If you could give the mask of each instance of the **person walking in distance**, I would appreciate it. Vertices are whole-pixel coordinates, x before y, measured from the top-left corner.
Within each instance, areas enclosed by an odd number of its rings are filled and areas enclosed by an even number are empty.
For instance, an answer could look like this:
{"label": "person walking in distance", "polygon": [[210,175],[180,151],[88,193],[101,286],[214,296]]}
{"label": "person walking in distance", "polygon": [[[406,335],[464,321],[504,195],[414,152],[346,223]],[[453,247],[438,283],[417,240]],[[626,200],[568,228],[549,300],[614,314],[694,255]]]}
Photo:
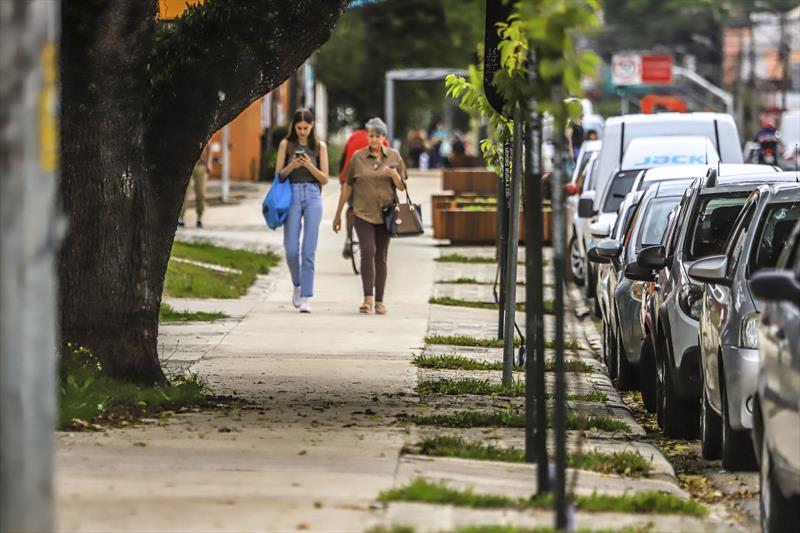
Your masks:
{"label": "person walking in distance", "polygon": [[[196,227],[203,228],[202,220],[205,206],[205,188],[209,170],[208,165],[209,149],[207,145],[194,165],[190,179],[190,185],[193,185],[195,198],[195,208],[197,215]],[[191,186],[187,186],[186,192],[177,225],[181,227],[185,226],[185,214],[187,209]]]}
{"label": "person walking in distance", "polygon": [[[345,181],[345,171],[355,152],[368,146],[368,134],[362,123],[359,128],[353,131],[346,142],[340,162],[340,168],[339,181],[342,186]],[[350,195],[347,199],[346,224],[347,231],[345,244],[342,255],[347,259],[351,257],[352,253],[352,243],[351,241],[353,225],[352,200],[352,191]],[[388,142],[385,137],[383,145],[388,147]]]}
{"label": "person walking in distance", "polygon": [[[309,300],[314,294],[315,257],[322,214],[321,187],[328,182],[328,167],[327,146],[315,138],[313,113],[307,109],[298,109],[293,116],[287,137],[280,142],[277,155],[276,168],[281,180],[289,179],[292,186],[292,201],[284,228],[284,246],[286,258],[293,285],[292,304],[303,313],[311,313]],[[300,242],[302,229],[302,247]]]}
{"label": "person walking in distance", "polygon": [[366,314],[374,310],[376,314],[386,314],[387,310],[384,304],[384,291],[388,273],[387,258],[390,236],[384,222],[383,208],[393,204],[396,189],[405,190],[406,167],[398,151],[383,145],[387,131],[386,125],[380,118],[371,118],[365,125],[368,135],[368,146],[355,152],[345,171],[345,178],[332,228],[337,234],[341,228],[341,214],[346,201],[352,190],[353,196],[354,227],[358,237],[361,250],[361,274],[364,299],[358,311]]}

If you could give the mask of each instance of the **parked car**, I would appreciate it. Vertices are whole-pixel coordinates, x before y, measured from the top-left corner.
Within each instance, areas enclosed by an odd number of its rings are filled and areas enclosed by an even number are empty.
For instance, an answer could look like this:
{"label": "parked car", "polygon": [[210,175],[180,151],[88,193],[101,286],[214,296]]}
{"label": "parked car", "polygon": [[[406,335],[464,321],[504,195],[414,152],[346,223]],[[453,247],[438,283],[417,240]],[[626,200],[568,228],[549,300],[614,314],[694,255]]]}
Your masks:
{"label": "parked car", "polygon": [[716,169],[711,169],[708,176],[694,181],[686,191],[672,215],[661,245],[644,248],[637,254],[636,267],[626,267],[625,275],[633,280],[657,282],[646,291],[640,315],[644,341],[640,353],[640,367],[654,368],[656,384],[656,405],[659,423],[665,435],[676,437],[692,437],[698,429],[699,399],[701,390],[699,352],[697,342],[698,320],[701,307],[702,287],[688,276],[688,269],[694,262],[704,257],[720,254],[736,219],[750,192],[764,182],[795,181],[786,173],[764,173],[734,176],[717,176]]}
{"label": "parked car", "polygon": [[586,251],[583,246],[587,239],[583,234],[588,232],[588,224],[577,216],[578,197],[586,191],[593,190],[593,184],[590,178],[592,169],[597,158],[596,156],[602,143],[598,141],[585,141],[580,149],[571,181],[576,189],[576,194],[568,196],[565,203],[569,224],[567,224],[567,242],[569,243],[571,275],[574,282],[579,286],[583,286],[585,279],[585,255]]}
{"label": "parked car", "polygon": [[753,420],[752,439],[760,468],[760,498],[762,532],[771,533],[792,531],[800,521],[800,222],[795,227],[774,269],[765,269],[754,274],[750,282],[751,292],[764,303],[759,329],[759,345],[760,361],[756,392],[753,403]]}
{"label": "parked car", "polygon": [[708,459],[722,458],[722,466],[729,470],[744,470],[756,467],[749,431],[752,427],[752,405],[759,365],[757,326],[762,305],[751,293],[748,283],[750,276],[762,269],[774,267],[787,239],[800,216],[800,183],[761,185],[748,197],[727,241],[723,253],[696,261],[689,269],[689,277],[704,283],[699,324],[699,339],[702,384],[700,422],[703,456]]}
{"label": "parked car", "polygon": [[638,369],[642,338],[639,316],[644,285],[643,281],[626,278],[624,272],[626,266],[636,262],[636,255],[642,248],[660,243],[667,224],[668,216],[692,181],[684,179],[656,182],[644,192],[638,191],[628,194],[642,197],[633,213],[622,225],[622,232],[615,232],[614,238],[603,242],[597,248],[597,254],[610,260],[610,267],[607,280],[608,306],[604,319],[607,323],[606,328],[611,332],[609,342],[611,353],[605,357],[618,388],[629,391],[638,383]]}

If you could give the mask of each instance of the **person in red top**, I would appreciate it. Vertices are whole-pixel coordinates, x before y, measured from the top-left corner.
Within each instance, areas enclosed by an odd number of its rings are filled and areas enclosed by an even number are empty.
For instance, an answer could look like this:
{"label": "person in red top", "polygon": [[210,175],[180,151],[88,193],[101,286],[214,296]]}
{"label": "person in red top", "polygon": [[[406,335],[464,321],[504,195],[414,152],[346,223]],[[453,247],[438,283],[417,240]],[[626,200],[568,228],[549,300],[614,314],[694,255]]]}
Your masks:
{"label": "person in red top", "polygon": [[[345,182],[345,172],[355,152],[368,146],[368,133],[361,122],[358,129],[354,130],[349,137],[345,145],[340,161],[340,168],[339,179],[341,185]],[[351,196],[347,201],[348,207],[346,213],[346,219],[347,229],[345,245],[342,254],[344,258],[349,259],[352,254],[352,248],[351,243],[353,228],[352,193]],[[385,137],[382,144],[388,148],[388,142]]]}

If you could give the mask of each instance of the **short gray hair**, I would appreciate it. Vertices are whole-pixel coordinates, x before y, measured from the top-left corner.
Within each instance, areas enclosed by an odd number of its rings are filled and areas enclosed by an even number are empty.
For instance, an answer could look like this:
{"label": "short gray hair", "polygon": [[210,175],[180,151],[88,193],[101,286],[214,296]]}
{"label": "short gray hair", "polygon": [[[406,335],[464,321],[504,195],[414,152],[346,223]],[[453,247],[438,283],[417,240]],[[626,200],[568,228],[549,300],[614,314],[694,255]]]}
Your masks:
{"label": "short gray hair", "polygon": [[368,120],[365,124],[365,128],[368,132],[372,132],[377,133],[386,137],[388,129],[387,126],[383,120],[377,117],[375,117]]}

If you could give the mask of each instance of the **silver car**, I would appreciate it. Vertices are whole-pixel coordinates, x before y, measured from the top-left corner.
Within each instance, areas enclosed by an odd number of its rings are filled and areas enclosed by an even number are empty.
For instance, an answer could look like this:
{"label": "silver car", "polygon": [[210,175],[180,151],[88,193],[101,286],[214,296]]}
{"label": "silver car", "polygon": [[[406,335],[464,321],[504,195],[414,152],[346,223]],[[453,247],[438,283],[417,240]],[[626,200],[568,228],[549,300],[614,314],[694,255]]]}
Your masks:
{"label": "silver car", "polygon": [[752,296],[748,282],[751,275],[762,269],[775,267],[779,255],[800,215],[800,184],[761,185],[748,197],[728,239],[723,254],[700,259],[689,268],[689,276],[704,283],[698,334],[701,358],[701,376],[703,381],[700,422],[703,454],[705,458],[716,459],[721,455],[723,467],[729,470],[753,469],[756,464],[749,432],[752,427],[752,410],[759,364],[758,339],[758,324],[762,303]]}
{"label": "silver car", "polygon": [[800,521],[800,222],[795,227],[778,261],[776,270],[765,269],[753,275],[749,285],[753,294],[764,302],[759,330],[760,367],[754,401],[752,439],[760,466],[760,491],[762,532],[792,531]]}

